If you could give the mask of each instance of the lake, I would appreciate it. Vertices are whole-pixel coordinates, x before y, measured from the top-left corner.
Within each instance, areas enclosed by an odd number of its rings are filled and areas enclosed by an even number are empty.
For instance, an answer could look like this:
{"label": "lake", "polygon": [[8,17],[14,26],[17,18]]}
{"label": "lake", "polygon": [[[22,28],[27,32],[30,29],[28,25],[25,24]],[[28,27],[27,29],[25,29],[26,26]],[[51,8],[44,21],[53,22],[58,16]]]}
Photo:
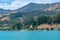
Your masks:
{"label": "lake", "polygon": [[60,40],[60,31],[0,31],[0,40]]}

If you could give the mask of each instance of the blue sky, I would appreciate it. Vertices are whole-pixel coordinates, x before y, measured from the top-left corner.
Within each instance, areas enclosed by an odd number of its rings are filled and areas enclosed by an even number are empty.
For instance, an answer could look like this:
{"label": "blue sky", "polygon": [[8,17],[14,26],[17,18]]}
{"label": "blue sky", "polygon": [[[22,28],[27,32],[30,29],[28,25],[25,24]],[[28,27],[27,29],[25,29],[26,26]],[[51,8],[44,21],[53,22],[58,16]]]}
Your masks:
{"label": "blue sky", "polygon": [[13,0],[0,0],[0,4],[4,5],[5,3],[10,4],[11,4],[11,2],[15,1]]}
{"label": "blue sky", "polygon": [[13,10],[21,7],[28,4],[28,3],[32,2],[41,4],[42,3],[51,3],[60,2],[60,0],[0,0],[0,8],[6,9],[10,9]]}

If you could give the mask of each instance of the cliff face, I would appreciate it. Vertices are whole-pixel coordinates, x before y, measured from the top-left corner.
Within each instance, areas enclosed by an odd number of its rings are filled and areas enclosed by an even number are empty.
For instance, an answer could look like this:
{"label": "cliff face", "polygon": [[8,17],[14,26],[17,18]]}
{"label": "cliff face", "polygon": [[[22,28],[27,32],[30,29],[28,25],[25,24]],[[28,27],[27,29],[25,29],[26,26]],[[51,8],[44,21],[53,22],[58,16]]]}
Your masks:
{"label": "cliff face", "polygon": [[60,4],[56,4],[44,10],[48,11],[52,11],[58,9],[60,9]]}
{"label": "cliff face", "polygon": [[5,18],[1,18],[0,21],[6,21],[4,20],[9,21],[10,19],[10,17],[3,17]]}
{"label": "cliff face", "polygon": [[48,30],[55,29],[60,29],[60,24],[44,24],[40,25],[36,28],[41,29],[45,30],[43,29],[50,29]]}

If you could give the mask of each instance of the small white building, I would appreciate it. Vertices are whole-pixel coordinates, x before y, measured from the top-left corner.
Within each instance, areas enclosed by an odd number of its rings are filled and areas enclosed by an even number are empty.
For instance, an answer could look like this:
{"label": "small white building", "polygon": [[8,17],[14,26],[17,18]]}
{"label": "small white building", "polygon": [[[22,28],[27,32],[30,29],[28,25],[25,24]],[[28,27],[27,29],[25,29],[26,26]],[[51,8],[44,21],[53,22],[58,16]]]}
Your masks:
{"label": "small white building", "polygon": [[30,25],[30,28],[32,28],[32,25]]}

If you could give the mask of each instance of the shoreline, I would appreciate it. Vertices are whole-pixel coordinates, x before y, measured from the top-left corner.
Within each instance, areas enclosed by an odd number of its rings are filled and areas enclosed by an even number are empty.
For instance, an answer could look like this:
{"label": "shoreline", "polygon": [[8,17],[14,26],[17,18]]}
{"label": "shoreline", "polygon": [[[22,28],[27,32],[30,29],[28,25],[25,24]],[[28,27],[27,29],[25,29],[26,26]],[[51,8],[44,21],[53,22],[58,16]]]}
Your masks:
{"label": "shoreline", "polygon": [[[6,31],[23,31],[21,32],[28,31],[60,31],[60,30],[3,30]],[[0,31],[4,31],[2,30],[0,30]]]}

